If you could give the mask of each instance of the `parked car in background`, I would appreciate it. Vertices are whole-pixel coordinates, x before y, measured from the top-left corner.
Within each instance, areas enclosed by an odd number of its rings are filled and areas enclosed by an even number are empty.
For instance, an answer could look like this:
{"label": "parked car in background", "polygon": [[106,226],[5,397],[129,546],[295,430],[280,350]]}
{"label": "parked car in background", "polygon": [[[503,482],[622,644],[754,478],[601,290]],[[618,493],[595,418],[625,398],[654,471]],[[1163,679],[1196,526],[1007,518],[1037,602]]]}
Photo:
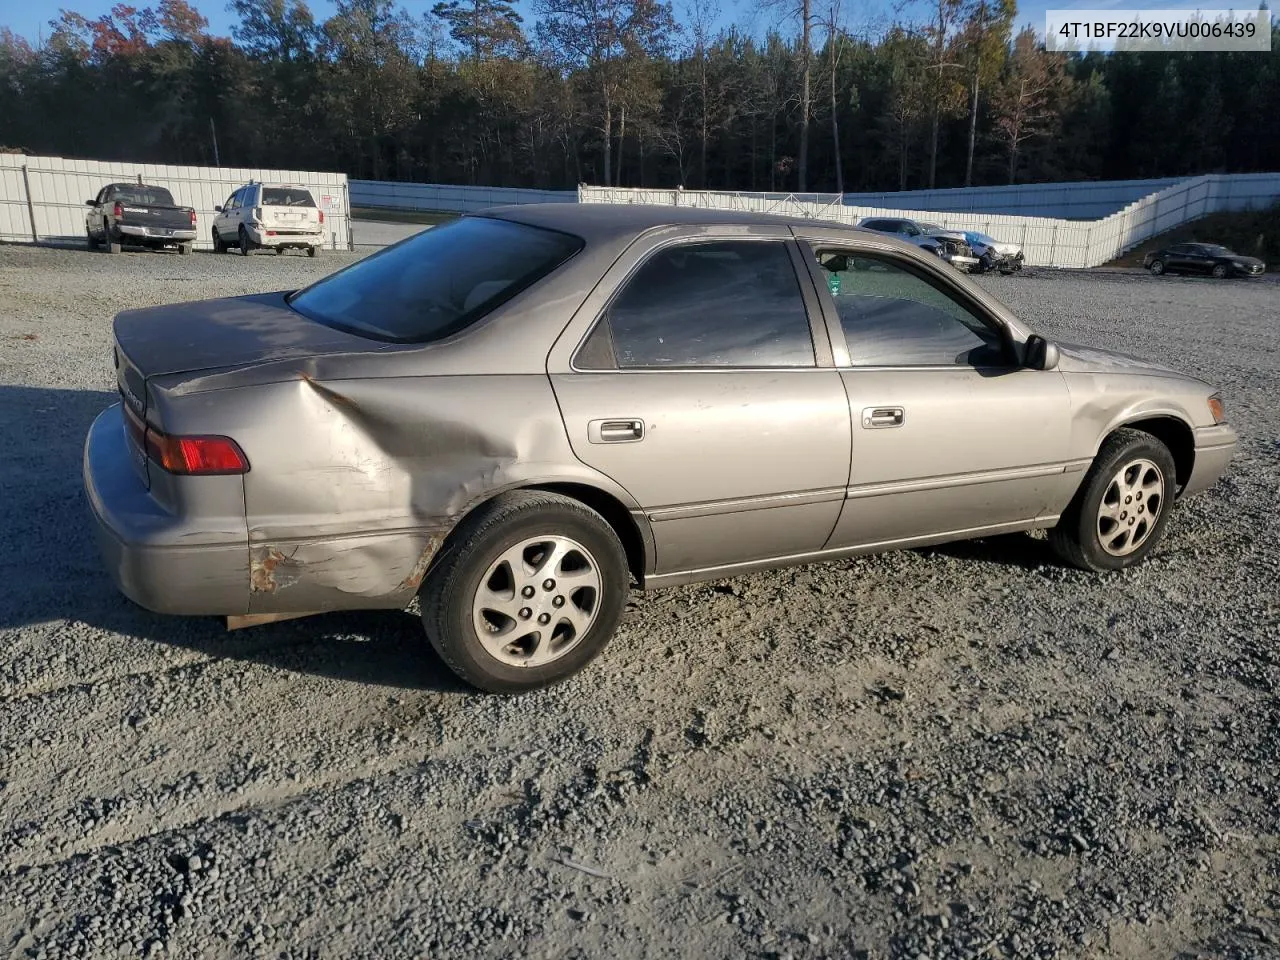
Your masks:
{"label": "parked car in background", "polygon": [[943,259],[958,269],[968,271],[978,265],[978,259],[974,256],[961,232],[946,229],[936,224],[922,223],[910,219],[874,217],[864,219],[858,224],[860,228],[895,234]]}
{"label": "parked car in background", "polygon": [[197,231],[197,217],[194,208],[178,205],[167,188],[135,183],[114,183],[103,187],[94,199],[85,200],[89,210],[85,217],[88,250],[104,249],[110,253],[120,253],[125,244],[153,249],[176,247],[180,254],[190,254]]}
{"label": "parked car in background", "polygon": [[974,254],[978,259],[979,273],[999,269],[1001,273],[1008,274],[1022,269],[1024,257],[1020,244],[998,241],[986,234],[975,231],[965,231],[964,236]]}
{"label": "parked car in background", "polygon": [[1168,273],[1191,273],[1206,274],[1218,278],[1242,276],[1249,277],[1261,276],[1265,271],[1265,263],[1259,259],[1238,254],[1221,245],[1204,243],[1190,242],[1174,245],[1146,254],[1143,266],[1156,276]]}
{"label": "parked car in background", "polygon": [[121,401],[101,414],[88,434],[82,471],[101,552],[120,589],[144,607],[173,614],[226,616],[231,627],[336,609],[403,608],[417,596],[426,633],[446,663],[475,686],[502,693],[533,689],[571,676],[600,652],[616,629],[633,579],[647,590],[812,561],[1045,527],[1063,560],[1091,571],[1115,571],[1143,561],[1159,544],[1176,498],[1206,489],[1223,473],[1237,442],[1211,385],[1137,358],[1049,341],[974,282],[916,246],[885,235],[812,220],[692,208],[549,203],[489,209],[419,233],[302,289],[132,310],[115,317],[112,353]]}
{"label": "parked car in background", "polygon": [[325,244],[324,216],[308,188],[292,185],[251,183],[236,190],[224,204],[214,208],[217,213],[212,228],[212,239],[215,251],[226,252],[233,247],[238,248],[243,256],[257,249],[269,249],[280,255],[287,249],[306,250],[309,256],[315,257]]}

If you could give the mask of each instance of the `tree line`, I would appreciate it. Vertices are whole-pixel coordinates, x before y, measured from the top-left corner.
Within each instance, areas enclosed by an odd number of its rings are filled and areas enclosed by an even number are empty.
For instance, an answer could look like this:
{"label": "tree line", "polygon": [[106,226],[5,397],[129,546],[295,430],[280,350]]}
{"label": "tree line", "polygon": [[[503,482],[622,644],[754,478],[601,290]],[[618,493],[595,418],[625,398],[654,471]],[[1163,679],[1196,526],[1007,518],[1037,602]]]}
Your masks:
{"label": "tree line", "polygon": [[33,153],[162,163],[337,170],[358,178],[553,188],[583,183],[745,190],[857,191],[1083,179],[1112,179],[1280,169],[1280,28],[1274,28],[1271,53],[1049,54],[1030,28],[1018,30],[1015,0],[918,0],[908,16],[873,30],[852,28],[841,0],[755,0],[777,25],[760,36],[720,27],[717,0],[689,0],[679,15],[665,0],[534,0],[531,24],[506,0],[442,0],[415,18],[395,0],[339,0],[334,16],[318,22],[304,0],[231,0],[232,37],[212,36],[206,19],[183,0],[161,0],[154,8],[119,5],[95,20],[63,10],[36,45],[0,28],[0,145]]}

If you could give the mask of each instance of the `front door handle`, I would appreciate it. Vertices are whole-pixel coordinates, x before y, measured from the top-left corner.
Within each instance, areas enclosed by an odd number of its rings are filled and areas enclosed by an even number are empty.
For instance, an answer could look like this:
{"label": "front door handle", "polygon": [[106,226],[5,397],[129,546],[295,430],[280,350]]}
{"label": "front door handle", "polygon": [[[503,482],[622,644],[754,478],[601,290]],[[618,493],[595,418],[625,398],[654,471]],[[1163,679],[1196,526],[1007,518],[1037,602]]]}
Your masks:
{"label": "front door handle", "polygon": [[901,407],[867,407],[862,410],[862,427],[868,429],[888,428],[902,426],[905,421],[905,410]]}
{"label": "front door handle", "polygon": [[625,419],[603,419],[593,420],[588,423],[588,438],[590,443],[609,443],[634,442],[643,440],[645,429],[643,420],[634,418]]}

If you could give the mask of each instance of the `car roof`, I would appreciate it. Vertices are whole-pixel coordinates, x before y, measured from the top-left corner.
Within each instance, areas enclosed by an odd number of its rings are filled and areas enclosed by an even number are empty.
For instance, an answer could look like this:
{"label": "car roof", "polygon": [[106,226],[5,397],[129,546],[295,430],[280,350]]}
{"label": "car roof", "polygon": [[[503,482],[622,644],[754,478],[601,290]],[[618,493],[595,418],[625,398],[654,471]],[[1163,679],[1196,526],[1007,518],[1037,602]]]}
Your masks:
{"label": "car roof", "polygon": [[633,236],[659,227],[683,225],[772,224],[796,226],[820,225],[838,229],[857,230],[852,225],[836,222],[753,212],[643,204],[586,204],[565,202],[510,205],[491,208],[468,215],[494,217],[573,234],[589,243],[600,242],[626,235]]}

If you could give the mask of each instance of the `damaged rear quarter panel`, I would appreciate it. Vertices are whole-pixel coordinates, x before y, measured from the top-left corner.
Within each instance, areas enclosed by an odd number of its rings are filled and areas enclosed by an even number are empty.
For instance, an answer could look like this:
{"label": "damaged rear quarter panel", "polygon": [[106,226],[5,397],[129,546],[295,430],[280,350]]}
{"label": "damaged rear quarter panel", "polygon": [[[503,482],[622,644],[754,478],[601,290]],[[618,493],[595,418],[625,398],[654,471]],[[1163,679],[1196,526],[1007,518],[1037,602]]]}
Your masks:
{"label": "damaged rear quarter panel", "polygon": [[404,606],[412,597],[446,536],[471,507],[506,488],[557,480],[596,483],[601,479],[575,461],[546,374],[405,377],[327,381],[304,373],[290,380],[232,391],[240,424],[233,433],[252,465],[244,480],[250,561],[250,613],[262,613]]}

